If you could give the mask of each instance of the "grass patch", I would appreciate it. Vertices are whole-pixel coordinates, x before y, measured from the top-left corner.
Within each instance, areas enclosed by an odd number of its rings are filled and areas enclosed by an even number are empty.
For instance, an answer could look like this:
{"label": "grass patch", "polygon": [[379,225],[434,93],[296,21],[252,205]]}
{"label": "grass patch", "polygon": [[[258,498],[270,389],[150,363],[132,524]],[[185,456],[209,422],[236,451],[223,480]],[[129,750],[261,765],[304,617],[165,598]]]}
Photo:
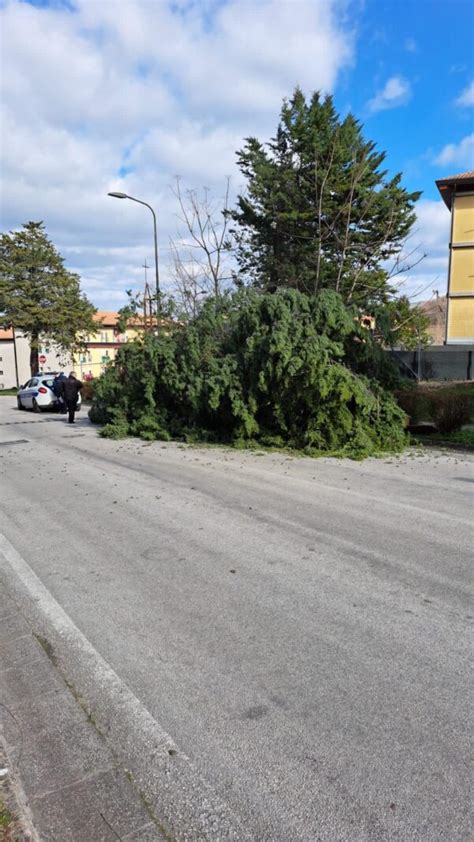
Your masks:
{"label": "grass patch", "polygon": [[6,832],[10,828],[13,823],[14,819],[12,815],[5,805],[0,800],[0,829]]}
{"label": "grass patch", "polygon": [[18,392],[19,391],[15,388],[16,389],[4,389],[0,390],[0,396],[16,396]]}

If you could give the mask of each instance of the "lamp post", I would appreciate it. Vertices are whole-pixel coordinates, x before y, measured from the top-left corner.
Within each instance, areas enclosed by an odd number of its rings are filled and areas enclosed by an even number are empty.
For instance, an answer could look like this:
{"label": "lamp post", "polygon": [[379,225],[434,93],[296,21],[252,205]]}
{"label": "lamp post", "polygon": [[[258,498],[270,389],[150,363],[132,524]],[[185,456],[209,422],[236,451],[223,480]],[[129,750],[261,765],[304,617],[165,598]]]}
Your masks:
{"label": "lamp post", "polygon": [[17,351],[16,338],[15,327],[13,324],[12,327],[13,347],[14,353],[14,358],[15,370],[16,382],[17,390],[20,386],[19,376],[18,369],[18,362]]}
{"label": "lamp post", "polygon": [[155,266],[156,292],[157,324],[158,326],[158,317],[161,310],[160,290],[159,281],[158,254],[157,227],[156,216],[154,211],[150,204],[122,192],[109,192],[108,195],[115,198],[122,199],[128,199],[145,206],[151,211],[153,217],[154,233]]}

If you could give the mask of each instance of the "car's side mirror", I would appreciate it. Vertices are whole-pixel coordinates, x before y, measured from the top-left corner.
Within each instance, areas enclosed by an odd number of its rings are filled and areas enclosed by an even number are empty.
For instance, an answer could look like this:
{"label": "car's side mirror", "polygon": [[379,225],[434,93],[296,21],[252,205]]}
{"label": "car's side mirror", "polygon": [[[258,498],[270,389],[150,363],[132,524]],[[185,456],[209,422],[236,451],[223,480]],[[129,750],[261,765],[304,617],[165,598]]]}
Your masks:
{"label": "car's side mirror", "polygon": [[19,391],[25,388],[25,386],[24,385],[20,385],[18,388],[18,392]]}

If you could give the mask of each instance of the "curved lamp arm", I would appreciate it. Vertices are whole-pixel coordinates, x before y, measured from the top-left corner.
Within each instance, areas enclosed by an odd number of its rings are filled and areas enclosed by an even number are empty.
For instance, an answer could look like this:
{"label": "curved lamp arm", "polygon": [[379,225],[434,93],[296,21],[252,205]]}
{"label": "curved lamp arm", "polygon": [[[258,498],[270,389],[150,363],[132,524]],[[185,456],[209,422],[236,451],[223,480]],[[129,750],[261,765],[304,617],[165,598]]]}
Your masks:
{"label": "curved lamp arm", "polygon": [[160,312],[161,308],[158,261],[158,252],[157,229],[156,215],[154,210],[150,204],[124,193],[118,192],[109,192],[108,195],[115,198],[124,199],[128,199],[145,206],[150,210],[153,216],[154,234],[155,262],[156,295],[157,317]]}

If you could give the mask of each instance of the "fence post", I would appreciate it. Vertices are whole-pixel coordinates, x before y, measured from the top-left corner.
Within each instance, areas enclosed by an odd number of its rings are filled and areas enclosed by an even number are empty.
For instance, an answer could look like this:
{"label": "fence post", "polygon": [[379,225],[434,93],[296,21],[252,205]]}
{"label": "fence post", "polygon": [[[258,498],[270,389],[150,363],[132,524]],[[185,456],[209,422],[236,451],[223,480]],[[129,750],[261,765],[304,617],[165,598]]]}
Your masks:
{"label": "fence post", "polygon": [[467,377],[467,380],[472,380],[472,350],[469,350],[468,353]]}
{"label": "fence post", "polygon": [[421,346],[419,346],[417,352],[417,374],[418,380],[421,380],[422,370],[421,350]]}

